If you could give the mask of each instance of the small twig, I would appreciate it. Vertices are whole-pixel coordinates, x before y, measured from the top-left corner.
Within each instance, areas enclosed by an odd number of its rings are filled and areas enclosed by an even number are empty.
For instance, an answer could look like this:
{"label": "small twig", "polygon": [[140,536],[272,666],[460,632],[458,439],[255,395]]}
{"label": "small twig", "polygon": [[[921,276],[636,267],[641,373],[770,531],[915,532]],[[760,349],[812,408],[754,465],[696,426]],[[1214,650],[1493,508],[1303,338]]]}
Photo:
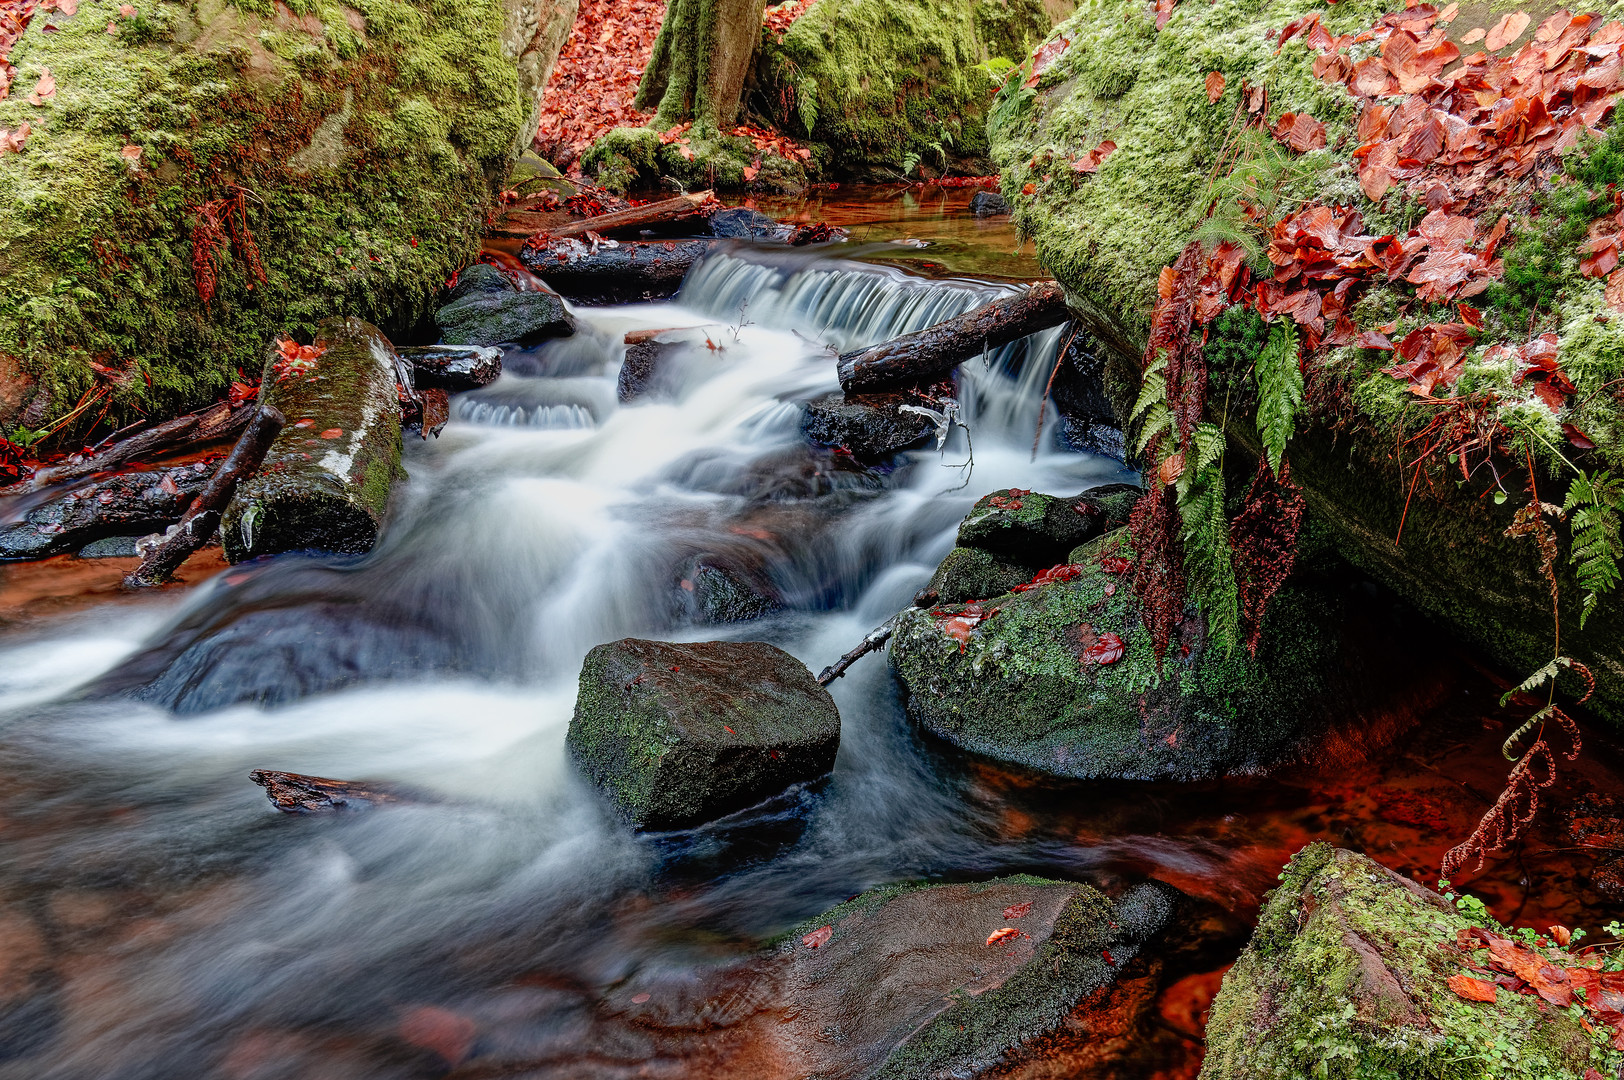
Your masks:
{"label": "small twig", "polygon": [[1072,330],[1058,351],[1056,360],[1043,392],[1038,411],[1030,460],[1035,462],[1040,443],[1047,403],[1055,380],[1079,328],[1074,322]]}
{"label": "small twig", "polygon": [[839,658],[834,664],[827,667],[815,679],[820,686],[826,687],[836,679],[842,677],[847,669],[858,659],[884,645],[894,631],[896,623],[900,617],[899,613],[868,634],[860,644]]}

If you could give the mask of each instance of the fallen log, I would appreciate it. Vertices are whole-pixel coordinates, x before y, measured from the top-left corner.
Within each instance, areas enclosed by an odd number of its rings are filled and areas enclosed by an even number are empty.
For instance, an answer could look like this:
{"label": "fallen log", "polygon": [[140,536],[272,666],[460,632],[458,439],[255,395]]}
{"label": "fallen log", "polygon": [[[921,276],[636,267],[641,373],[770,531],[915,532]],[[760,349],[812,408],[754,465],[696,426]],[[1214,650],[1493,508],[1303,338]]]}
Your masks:
{"label": "fallen log", "polygon": [[77,550],[100,539],[113,536],[137,536],[165,529],[181,518],[189,503],[205,488],[210,465],[201,462],[167,469],[121,474],[90,484],[31,509],[22,520],[0,530],[0,560],[40,559]]}
{"label": "fallen log", "polygon": [[479,388],[494,382],[502,372],[503,350],[495,347],[474,346],[435,345],[431,346],[397,347],[398,354],[412,366],[418,389],[437,389],[454,392]]}
{"label": "fallen log", "polygon": [[273,407],[262,405],[252,409],[253,415],[233,448],[215,470],[174,529],[166,534],[158,546],[147,554],[140,565],[123,579],[123,587],[131,589],[151,587],[165,584],[192,553],[204,545],[217,531],[221,516],[240,483],[255,473],[286,422],[284,415]]}
{"label": "fallen log", "polygon": [[281,812],[293,814],[365,810],[376,804],[418,801],[387,784],[343,781],[320,777],[269,770],[252,770],[250,780],[266,789],[267,799]]}
{"label": "fallen log", "polygon": [[674,198],[579,220],[549,229],[542,235],[551,240],[582,239],[590,232],[605,237],[630,234],[653,225],[666,224],[697,218],[707,218],[722,206],[710,190],[680,195]]}
{"label": "fallen log", "polygon": [[260,401],[287,416],[288,423],[275,440],[258,474],[238,487],[223,516],[220,533],[227,561],[236,562],[295,549],[358,554],[371,549],[384,519],[393,482],[401,475],[401,414],[394,348],[379,330],[359,318],[331,318],[319,324],[313,347],[271,346],[261,385]]}
{"label": "fallen log", "polygon": [[518,255],[522,264],[565,298],[586,303],[623,303],[667,299],[675,294],[689,269],[723,241],[701,240],[620,242],[613,246],[599,245],[593,248],[574,240],[562,240],[539,246],[526,245]]}
{"label": "fallen log", "polygon": [[966,313],[903,336],[840,356],[838,363],[840,386],[847,392],[933,382],[964,361],[1035,332],[1064,323],[1070,318],[1061,286],[1053,281],[1031,285],[1025,292],[989,302]]}
{"label": "fallen log", "polygon": [[173,419],[134,434],[93,455],[76,461],[72,460],[40,469],[30,478],[0,489],[0,497],[29,493],[59,483],[109,471],[153,455],[174,450],[191,443],[215,441],[236,433],[248,420],[251,410],[244,407],[233,408],[229,403],[220,402],[206,409]]}

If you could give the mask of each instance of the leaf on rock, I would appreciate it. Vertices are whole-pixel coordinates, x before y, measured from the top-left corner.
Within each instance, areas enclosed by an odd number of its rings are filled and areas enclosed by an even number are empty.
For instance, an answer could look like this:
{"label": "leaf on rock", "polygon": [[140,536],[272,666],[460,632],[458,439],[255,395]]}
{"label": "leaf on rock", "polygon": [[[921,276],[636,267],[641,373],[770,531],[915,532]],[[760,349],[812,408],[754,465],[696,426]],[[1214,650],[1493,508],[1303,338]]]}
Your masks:
{"label": "leaf on rock", "polygon": [[811,949],[816,949],[827,943],[832,936],[832,926],[825,925],[803,936],[801,940],[805,946]]}
{"label": "leaf on rock", "polygon": [[1462,44],[1470,45],[1484,40],[1487,31],[1480,27],[1468,31],[1461,39]]}
{"label": "leaf on rock", "polygon": [[1030,913],[1032,906],[1032,901],[1025,901],[1007,907],[1003,912],[1003,917],[1007,920],[1014,920],[1022,918]]}
{"label": "leaf on rock", "polygon": [[1018,938],[1030,938],[1028,934],[1016,928],[1010,927],[1005,927],[994,931],[987,939],[986,945],[990,947],[1000,945]]}

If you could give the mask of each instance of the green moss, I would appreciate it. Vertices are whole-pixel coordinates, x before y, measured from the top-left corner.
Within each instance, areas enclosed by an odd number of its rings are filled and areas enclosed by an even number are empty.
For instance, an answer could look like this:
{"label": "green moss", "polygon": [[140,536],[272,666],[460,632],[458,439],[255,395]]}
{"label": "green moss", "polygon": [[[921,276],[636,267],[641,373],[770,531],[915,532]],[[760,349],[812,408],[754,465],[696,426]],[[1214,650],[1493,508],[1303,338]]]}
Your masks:
{"label": "green moss", "polygon": [[[908,690],[910,715],[937,734],[968,750],[1060,776],[1187,779],[1259,768],[1286,755],[1314,725],[1305,708],[1322,688],[1322,672],[1336,645],[1325,628],[1336,624],[1336,612],[1315,595],[1288,586],[1271,604],[1260,657],[1208,647],[1203,619],[1191,612],[1160,666],[1138,616],[1130,579],[1096,570],[1070,582],[1044,586],[981,605],[998,611],[977,626],[962,645],[944,631],[952,607],[904,613],[891,644],[891,658]],[[1125,530],[1118,530],[1073,553],[1073,560],[1094,565],[1105,553],[1128,557]],[[1125,655],[1110,664],[1081,663],[1086,646],[1109,632],[1121,638]]]}
{"label": "green moss", "polygon": [[[353,11],[322,3],[305,19],[207,0],[195,6],[151,0],[107,34],[108,9],[86,6],[51,34],[30,30],[12,53],[21,80],[48,66],[59,81],[55,100],[36,108],[16,94],[0,104],[0,126],[34,125],[25,152],[0,157],[0,352],[15,356],[60,413],[97,384],[89,360],[125,372],[110,400],[109,421],[194,407],[218,396],[239,371],[256,374],[264,343],[277,332],[311,334],[318,319],[356,313],[398,332],[421,317],[441,283],[475,251],[487,207],[527,118],[514,67],[501,53],[502,9],[494,0],[358,0]],[[254,281],[242,249],[223,244],[213,255],[218,291],[207,306],[198,295],[192,256],[200,206],[240,191],[267,280]],[[142,150],[135,166],[119,154],[126,144]]]}
{"label": "green moss", "polygon": [[795,22],[782,41],[763,40],[761,104],[784,130],[826,146],[823,165],[835,175],[894,178],[922,166],[939,173],[954,165],[980,172],[988,151],[983,120],[995,79],[983,65],[996,58],[1020,61],[1051,27],[1050,18],[1041,0],[822,0]]}
{"label": "green moss", "polygon": [[1494,1005],[1464,1001],[1447,988],[1446,978],[1466,971],[1466,956],[1454,947],[1456,931],[1471,924],[1439,898],[1362,856],[1317,842],[1296,855],[1264,906],[1252,942],[1226,977],[1209,1020],[1202,1080],[1289,1080],[1310,1076],[1347,1080],[1555,1080],[1580,1076],[1589,1064],[1616,1068],[1592,1044],[1574,1018],[1531,997],[1502,992]]}

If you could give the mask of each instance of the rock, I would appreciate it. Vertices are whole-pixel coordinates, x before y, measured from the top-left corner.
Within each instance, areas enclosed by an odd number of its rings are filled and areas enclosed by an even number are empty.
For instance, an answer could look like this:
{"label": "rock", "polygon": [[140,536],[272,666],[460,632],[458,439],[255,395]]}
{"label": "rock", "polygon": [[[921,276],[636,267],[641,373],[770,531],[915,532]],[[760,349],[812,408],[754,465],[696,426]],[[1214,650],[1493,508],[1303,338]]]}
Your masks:
{"label": "rock", "polygon": [[721,238],[748,239],[787,242],[795,231],[793,227],[783,224],[763,213],[746,207],[735,207],[720,210],[710,216],[708,230],[709,234]]}
{"label": "rock", "polygon": [[459,392],[483,387],[495,381],[502,373],[503,350],[494,347],[437,345],[431,346],[397,347],[397,353],[412,366],[415,384],[419,389],[437,388],[452,392]]}
{"label": "rock", "polygon": [[[1003,1076],[1025,1059],[1039,1057],[1042,1044],[1059,1033],[1082,1001],[1107,987],[1173,915],[1175,892],[1154,882],[1133,890],[1114,903],[1090,886],[1021,875],[972,884],[890,886],[870,891],[804,922],[789,933],[777,952],[787,969],[780,998],[789,1017],[780,1035],[787,1054],[798,1055],[798,1075],[894,1078]],[[989,936],[1010,927],[1004,940],[989,943]]]}
{"label": "rock", "polygon": [[1010,213],[1010,206],[1000,193],[990,191],[979,191],[972,198],[969,205],[969,209],[972,214],[978,217],[1001,215]]}
{"label": "rock", "polygon": [[839,740],[840,718],[832,700],[800,662],[773,646],[757,642],[705,642],[684,644],[625,639],[593,648],[585,660],[567,744],[576,762],[637,828],[674,828],[696,824],[754,804],[794,783],[818,778],[832,767]]}
{"label": "rock", "polygon": [[903,612],[890,647],[891,660],[906,690],[908,715],[928,730],[964,750],[1061,777],[1190,780],[1261,769],[1286,758],[1323,726],[1325,709],[1318,705],[1338,643],[1324,628],[1339,625],[1336,604],[1317,592],[1286,585],[1270,603],[1262,646],[1255,660],[1242,648],[1229,655],[1208,642],[1204,620],[1191,608],[1158,670],[1148,631],[1140,623],[1130,577],[1104,571],[1101,558],[1127,556],[1126,530],[1118,530],[1069,555],[1086,569],[1074,580],[1050,584],[968,606],[946,605]]}
{"label": "rock", "polygon": [[699,620],[711,623],[729,623],[747,621],[780,610],[781,605],[767,584],[753,580],[751,575],[722,566],[699,563],[684,584],[691,588]]}
{"label": "rock", "polygon": [[576,13],[576,0],[477,0],[453,5],[401,0],[386,8],[294,11],[274,4],[241,6],[209,0],[198,7],[159,1],[128,15],[87,9],[37,20],[23,30],[8,58],[29,86],[48,68],[57,92],[36,106],[22,85],[0,103],[0,129],[29,132],[0,175],[0,232],[9,255],[0,273],[8,303],[0,314],[0,353],[47,393],[45,417],[63,416],[100,379],[92,363],[119,372],[107,421],[168,417],[220,398],[239,370],[257,370],[264,341],[285,328],[346,310],[400,331],[431,313],[437,286],[477,254],[486,216],[515,151],[534,133],[540,89]]}
{"label": "rock", "polygon": [[686,343],[679,341],[664,341],[651,339],[629,344],[617,380],[617,399],[623,404],[641,398],[660,400],[674,398],[680,382],[672,370],[674,358],[686,350]]}
{"label": "rock", "polygon": [[942,561],[926,588],[935,592],[935,604],[955,604],[1002,595],[1033,578],[1034,570],[1026,565],[1008,560],[978,548],[956,547]]}
{"label": "rock", "polygon": [[141,536],[133,535],[106,537],[88,544],[77,552],[78,557],[87,559],[102,558],[117,558],[132,557],[138,554],[136,545]]}
{"label": "rock", "polygon": [[21,521],[0,530],[0,559],[37,559],[76,550],[107,537],[127,537],[160,531],[179,520],[186,508],[207,483],[212,466],[201,462],[193,465],[119,475],[86,486],[33,508]]}
{"label": "rock", "polygon": [[371,549],[383,521],[393,483],[401,474],[401,425],[394,348],[376,327],[356,318],[326,320],[318,326],[314,347],[323,350],[315,360],[288,360],[272,345],[264,370],[259,400],[280,410],[288,421],[256,475],[238,488],[223,517],[220,530],[226,558],[233,563],[295,549],[357,554]]}
{"label": "rock", "polygon": [[827,395],[807,403],[801,429],[809,439],[822,445],[843,447],[859,460],[875,461],[904,450],[924,444],[936,432],[936,424],[930,417],[902,410],[904,405],[940,410],[942,397],[952,398],[954,391],[951,381],[943,381],[923,392],[910,390]]}
{"label": "rock", "polygon": [[[1445,983],[1454,974],[1481,975],[1468,970],[1469,956],[1456,947],[1456,932],[1474,925],[1438,895],[1362,855],[1319,842],[1297,852],[1266,902],[1250,944],[1226,975],[1211,1012],[1201,1080],[1285,1080],[1312,1075],[1331,1054],[1347,1076],[1457,1077],[1474,1080],[1510,1075],[1581,1077],[1590,1061],[1590,1040],[1579,1023],[1564,1011],[1545,1006],[1539,998],[1501,991],[1493,1004],[1463,1001]],[[1501,1046],[1515,1046],[1515,1073],[1509,1073]]]}
{"label": "rock", "polygon": [[551,292],[520,292],[500,270],[487,264],[473,264],[462,271],[448,301],[435,315],[445,345],[492,346],[507,343],[532,344],[542,340],[573,335],[576,328],[561,299]]}
{"label": "rock", "polygon": [[980,498],[959,528],[957,545],[984,550],[1024,566],[1039,570],[1067,561],[1070,551],[1112,528],[1125,524],[1141,489],[1130,485],[1107,485],[1067,498],[1014,489],[1001,490]]}

